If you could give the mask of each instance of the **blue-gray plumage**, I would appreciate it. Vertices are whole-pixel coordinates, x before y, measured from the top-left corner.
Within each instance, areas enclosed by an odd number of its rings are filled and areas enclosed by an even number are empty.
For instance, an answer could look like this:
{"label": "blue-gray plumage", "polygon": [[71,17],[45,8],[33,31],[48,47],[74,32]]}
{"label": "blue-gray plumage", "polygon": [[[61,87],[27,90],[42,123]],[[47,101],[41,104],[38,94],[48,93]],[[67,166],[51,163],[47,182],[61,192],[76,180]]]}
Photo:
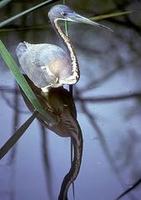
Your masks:
{"label": "blue-gray plumage", "polygon": [[68,85],[75,84],[78,80],[80,75],[79,72],[79,68],[77,59],[73,48],[69,38],[64,33],[59,26],[58,22],[62,20],[88,24],[103,27],[109,29],[109,28],[88,19],[79,15],[72,10],[68,6],[62,5],[56,5],[50,9],[48,15],[52,25],[63,41],[67,48],[67,52],[58,46],[51,44],[31,44],[27,42],[23,42],[18,45],[16,49],[16,53],[20,64],[22,68],[25,73],[34,83],[37,87],[41,88],[43,92],[47,92],[49,88],[54,87],[58,87],[68,83]]}

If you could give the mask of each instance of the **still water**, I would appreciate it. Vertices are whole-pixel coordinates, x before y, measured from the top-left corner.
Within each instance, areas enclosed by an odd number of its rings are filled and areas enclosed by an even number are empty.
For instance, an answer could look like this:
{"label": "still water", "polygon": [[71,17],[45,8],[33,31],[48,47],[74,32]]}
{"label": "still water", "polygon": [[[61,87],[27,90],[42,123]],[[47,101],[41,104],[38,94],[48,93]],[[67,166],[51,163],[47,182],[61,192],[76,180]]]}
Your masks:
{"label": "still water", "polygon": [[[139,59],[140,55],[139,50],[141,42],[139,36],[132,47],[130,38],[134,36],[133,32],[127,29],[122,32],[114,27],[115,33],[111,33],[82,25],[70,25],[69,32],[75,47],[80,66],[81,76],[80,80],[74,88],[74,98],[77,110],[77,117],[82,130],[84,142],[84,147],[83,158],[80,172],[75,182],[75,196],[76,200],[94,200],[114,200],[124,189],[129,187],[140,177],[141,171],[141,163],[140,159],[141,147],[141,125],[140,121],[141,117],[141,106],[140,98],[126,98],[122,99],[114,98],[118,95],[124,95],[136,92],[141,91],[140,78],[139,74],[141,70],[139,63]],[[56,200],[58,195],[63,178],[68,171],[71,165],[70,139],[62,138],[42,126],[36,119],[15,146],[0,162],[0,199],[3,200],[47,200]],[[4,144],[10,136],[31,114],[27,108],[19,92],[14,92],[17,88],[14,79],[1,59],[0,74],[0,147]],[[15,46],[21,41],[25,40],[32,43],[40,43],[44,42],[60,44],[56,36],[50,26],[43,31],[40,30],[23,32],[9,32],[1,35],[1,39],[15,58]],[[140,186],[130,195],[123,198],[126,200],[140,200],[141,193]],[[69,191],[69,200],[73,199],[72,187]],[[112,97],[112,100],[106,100],[107,96]],[[126,37],[126,41],[122,39]]]}

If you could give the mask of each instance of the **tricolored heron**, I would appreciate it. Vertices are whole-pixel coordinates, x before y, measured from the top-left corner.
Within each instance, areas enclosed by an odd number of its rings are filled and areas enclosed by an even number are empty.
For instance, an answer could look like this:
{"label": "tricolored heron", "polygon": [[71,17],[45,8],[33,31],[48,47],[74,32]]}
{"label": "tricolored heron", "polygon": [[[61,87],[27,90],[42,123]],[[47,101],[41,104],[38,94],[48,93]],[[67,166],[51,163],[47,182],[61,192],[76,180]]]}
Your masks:
{"label": "tricolored heron", "polygon": [[[74,49],[69,38],[61,29],[58,22],[61,21],[68,21],[88,24],[105,28],[112,30],[105,26],[92,21],[78,14],[72,10],[68,6],[62,5],[56,5],[50,9],[48,15],[52,25],[55,30],[59,35],[63,42],[66,47],[67,51],[63,49],[58,46],[51,44],[32,44],[25,42],[19,44],[16,50],[17,55],[20,64],[23,70],[28,77],[34,84],[37,88],[41,88],[44,93],[48,92],[48,101],[50,98],[50,94],[51,90],[49,91],[50,88],[57,88],[66,84],[70,85],[74,84],[78,81],[80,76],[78,62],[75,53]],[[77,121],[76,116],[74,117],[69,109],[69,106],[66,107],[66,102],[64,105],[63,98],[62,94],[57,101],[59,105],[58,108],[60,109],[61,105],[63,105],[61,110],[59,114],[61,122],[57,126],[53,125],[52,130],[58,134],[64,137],[71,137],[74,147],[74,157],[73,161],[72,166],[69,172],[65,177],[63,181],[62,186],[60,191],[59,200],[67,200],[67,193],[70,185],[76,178],[78,174],[81,162],[82,157],[82,153],[83,143],[81,131]],[[48,103],[44,98],[44,94],[43,97],[41,92],[37,97],[48,107]],[[55,90],[53,94],[56,95],[58,90]],[[52,109],[53,106],[51,105],[54,100],[49,103]],[[57,96],[53,96],[53,99],[57,99]],[[55,104],[53,111],[57,109]],[[63,89],[59,90],[63,91]]]}
{"label": "tricolored heron", "polygon": [[64,34],[60,27],[58,23],[60,21],[68,21],[88,24],[105,28],[111,30],[111,29],[105,26],[92,21],[78,14],[71,9],[65,5],[56,5],[51,8],[48,14],[50,20],[52,25],[55,30],[59,35],[67,49],[67,51],[63,49],[58,46],[51,44],[44,43],[42,44],[31,44],[27,42],[23,42],[18,45],[16,49],[16,53],[20,64],[22,68],[25,73],[33,82],[37,87],[42,89],[43,92],[47,92],[49,88],[54,87],[59,87],[65,84],[71,85],[76,83],[79,79],[80,76],[78,62],[75,53],[74,49],[68,36]]}

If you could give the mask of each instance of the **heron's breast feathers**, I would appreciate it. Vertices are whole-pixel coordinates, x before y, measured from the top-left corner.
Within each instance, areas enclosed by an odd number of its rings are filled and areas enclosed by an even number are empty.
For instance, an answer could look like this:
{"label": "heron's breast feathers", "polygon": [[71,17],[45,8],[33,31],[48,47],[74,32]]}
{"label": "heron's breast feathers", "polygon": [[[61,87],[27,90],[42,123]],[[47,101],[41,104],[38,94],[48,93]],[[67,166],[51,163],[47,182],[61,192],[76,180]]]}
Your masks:
{"label": "heron's breast feathers", "polygon": [[75,84],[78,79],[77,75],[78,76],[77,72],[73,71],[71,62],[66,52],[58,46],[50,44],[30,44],[26,42],[22,42],[21,44],[20,42],[16,49],[16,53],[20,64],[23,70],[26,74],[34,83],[37,87],[48,89],[50,87],[58,87],[64,84]]}

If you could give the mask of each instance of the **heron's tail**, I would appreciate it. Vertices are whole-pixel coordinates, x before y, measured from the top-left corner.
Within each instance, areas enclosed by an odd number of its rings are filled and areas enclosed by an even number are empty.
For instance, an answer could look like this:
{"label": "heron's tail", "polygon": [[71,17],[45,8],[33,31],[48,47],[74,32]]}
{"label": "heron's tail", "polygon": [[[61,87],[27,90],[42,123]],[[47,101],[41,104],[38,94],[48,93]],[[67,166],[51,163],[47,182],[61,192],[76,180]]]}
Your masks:
{"label": "heron's tail", "polygon": [[73,126],[72,131],[72,136],[71,136],[74,149],[74,155],[71,168],[70,169],[68,173],[64,178],[62,183],[60,193],[58,199],[59,200],[68,200],[67,196],[68,190],[70,186],[76,178],[79,172],[81,164],[82,156],[83,146],[83,142],[82,133],[79,125],[77,121],[76,120],[77,125],[75,131]]}

